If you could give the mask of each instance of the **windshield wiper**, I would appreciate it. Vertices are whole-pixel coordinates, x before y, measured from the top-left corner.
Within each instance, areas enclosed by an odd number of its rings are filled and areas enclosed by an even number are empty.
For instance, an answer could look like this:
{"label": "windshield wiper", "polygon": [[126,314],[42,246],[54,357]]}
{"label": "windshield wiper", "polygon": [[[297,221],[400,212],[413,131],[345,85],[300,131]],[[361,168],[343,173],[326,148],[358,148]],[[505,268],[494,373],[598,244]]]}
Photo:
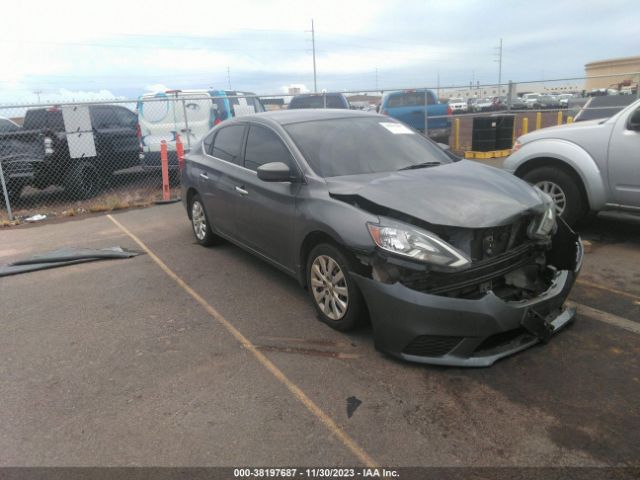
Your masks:
{"label": "windshield wiper", "polygon": [[440,162],[424,162],[422,163],[415,164],[400,168],[398,171],[416,169],[426,168],[441,165],[443,164]]}

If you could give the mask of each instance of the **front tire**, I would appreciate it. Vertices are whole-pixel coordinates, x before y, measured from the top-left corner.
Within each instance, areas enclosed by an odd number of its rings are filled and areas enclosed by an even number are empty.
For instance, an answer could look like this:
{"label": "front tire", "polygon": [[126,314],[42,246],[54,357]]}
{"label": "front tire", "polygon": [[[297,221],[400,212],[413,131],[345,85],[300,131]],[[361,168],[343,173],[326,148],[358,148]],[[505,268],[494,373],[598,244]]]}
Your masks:
{"label": "front tire", "polygon": [[365,307],[363,298],[355,282],[349,272],[349,262],[343,253],[333,245],[326,243],[322,243],[313,248],[307,259],[307,284],[312,303],[318,315],[319,319],[332,328],[341,331],[349,331],[361,325],[364,321]]}
{"label": "front tire", "polygon": [[571,226],[576,225],[579,221],[585,217],[588,211],[588,207],[577,182],[570,174],[561,169],[551,166],[544,166],[530,171],[523,176],[523,179],[539,188],[544,192],[551,196],[556,206],[556,214],[561,217]]}
{"label": "front tire", "polygon": [[213,232],[202,201],[199,195],[195,194],[191,200],[189,208],[193,232],[197,242],[201,245],[206,246],[211,246],[221,242],[221,238],[214,234]]}

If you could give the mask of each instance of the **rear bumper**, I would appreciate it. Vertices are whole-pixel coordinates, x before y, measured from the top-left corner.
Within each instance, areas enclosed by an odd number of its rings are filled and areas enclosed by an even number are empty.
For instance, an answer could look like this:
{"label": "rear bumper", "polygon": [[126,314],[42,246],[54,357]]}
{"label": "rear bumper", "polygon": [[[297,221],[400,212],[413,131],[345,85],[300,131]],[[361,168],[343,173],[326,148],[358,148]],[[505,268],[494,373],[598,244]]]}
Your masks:
{"label": "rear bumper", "polygon": [[454,298],[424,293],[408,288],[400,283],[386,284],[353,273],[368,306],[374,330],[376,348],[394,356],[414,362],[453,366],[484,367],[492,365],[497,360],[525,349],[541,341],[545,341],[574,318],[575,310],[562,307],[574,283],[580,268],[583,253],[581,243],[576,244],[576,271],[564,270],[557,272],[548,289],[537,297],[526,301],[506,302],[490,291],[479,299]]}

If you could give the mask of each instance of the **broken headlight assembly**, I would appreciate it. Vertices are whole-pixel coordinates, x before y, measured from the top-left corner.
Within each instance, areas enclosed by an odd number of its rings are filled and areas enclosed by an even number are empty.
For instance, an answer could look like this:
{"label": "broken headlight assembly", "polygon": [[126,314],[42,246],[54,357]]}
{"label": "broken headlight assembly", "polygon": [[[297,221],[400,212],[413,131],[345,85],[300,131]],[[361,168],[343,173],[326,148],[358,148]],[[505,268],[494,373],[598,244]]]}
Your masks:
{"label": "broken headlight assembly", "polygon": [[470,259],[465,255],[433,234],[410,226],[390,226],[368,223],[367,227],[373,240],[378,247],[388,252],[416,261],[444,268],[459,269],[470,265]]}
{"label": "broken headlight assembly", "polygon": [[532,221],[528,228],[528,236],[533,239],[543,240],[549,238],[554,233],[557,226],[556,223],[556,210],[554,202],[549,202],[544,213]]}

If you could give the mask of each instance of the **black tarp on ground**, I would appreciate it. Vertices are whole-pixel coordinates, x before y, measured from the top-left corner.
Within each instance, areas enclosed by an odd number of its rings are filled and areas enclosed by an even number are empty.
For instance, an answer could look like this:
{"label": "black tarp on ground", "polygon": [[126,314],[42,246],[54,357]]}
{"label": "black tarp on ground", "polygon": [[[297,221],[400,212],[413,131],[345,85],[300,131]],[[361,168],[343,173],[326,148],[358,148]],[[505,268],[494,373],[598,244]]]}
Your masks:
{"label": "black tarp on ground", "polygon": [[101,249],[81,248],[65,248],[34,256],[29,259],[14,262],[6,265],[0,266],[0,277],[46,269],[55,268],[63,266],[100,260],[130,258],[139,255],[141,252],[124,249],[118,246]]}

